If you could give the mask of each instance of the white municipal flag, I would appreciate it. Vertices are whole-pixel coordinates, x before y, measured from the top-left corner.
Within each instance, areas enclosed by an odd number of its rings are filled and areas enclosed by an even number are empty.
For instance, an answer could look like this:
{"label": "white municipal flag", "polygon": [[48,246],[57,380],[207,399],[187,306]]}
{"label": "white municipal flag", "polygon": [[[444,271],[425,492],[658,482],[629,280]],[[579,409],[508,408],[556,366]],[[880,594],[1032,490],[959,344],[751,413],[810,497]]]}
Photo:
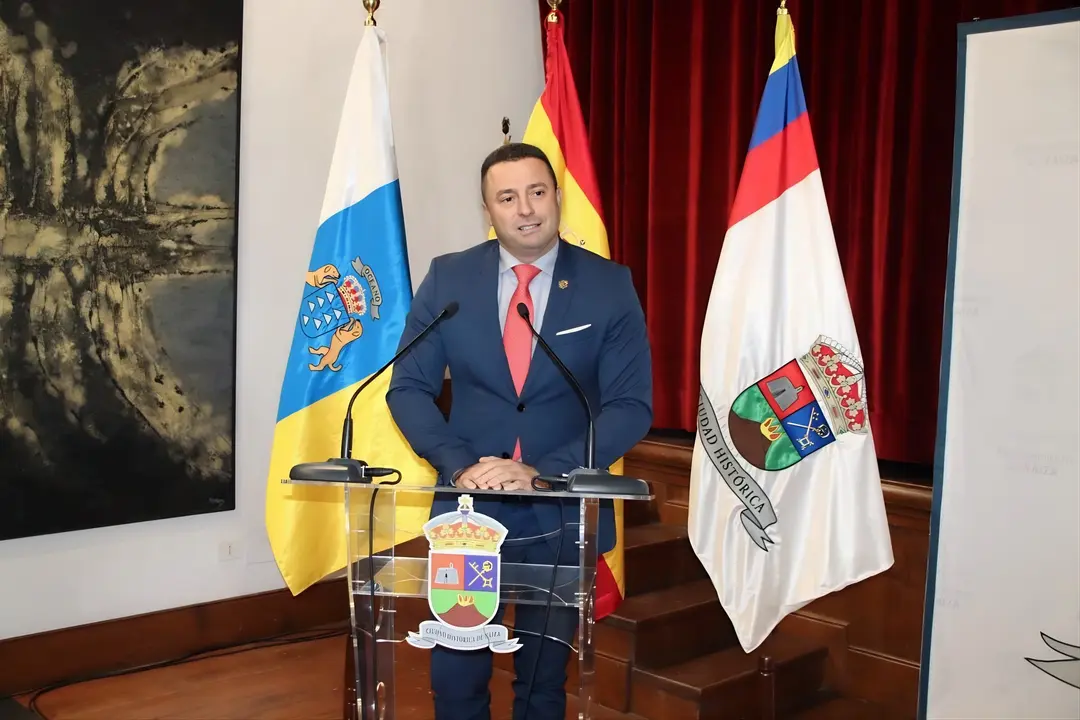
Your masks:
{"label": "white municipal flag", "polygon": [[827,594],[888,569],[893,557],[873,439],[870,428],[860,348],[838,257],[799,74],[790,15],[780,14],[777,19],[775,60],[766,85],[713,284],[702,337],[701,382],[697,434],[693,453],[688,528],[693,548],[709,574],[746,652],[758,647],[786,615]]}

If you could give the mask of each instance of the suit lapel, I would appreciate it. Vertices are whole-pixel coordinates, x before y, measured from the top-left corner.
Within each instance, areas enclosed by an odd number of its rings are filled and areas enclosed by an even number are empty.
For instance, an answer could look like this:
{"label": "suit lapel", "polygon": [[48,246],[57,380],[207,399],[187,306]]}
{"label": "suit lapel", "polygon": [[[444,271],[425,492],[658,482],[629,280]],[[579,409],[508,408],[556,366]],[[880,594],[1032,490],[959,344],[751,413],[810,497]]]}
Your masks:
{"label": "suit lapel", "polygon": [[543,320],[542,334],[546,340],[550,340],[558,330],[570,305],[577,283],[573,281],[576,275],[575,249],[570,243],[560,240],[562,244],[559,249]]}
{"label": "suit lapel", "polygon": [[[568,243],[560,239],[563,244],[559,248],[541,328],[540,333],[549,344],[562,325],[563,319],[570,306],[576,286],[574,253],[576,249]],[[558,369],[538,343],[532,356],[522,395],[526,395],[545,379],[552,372],[559,374]]]}

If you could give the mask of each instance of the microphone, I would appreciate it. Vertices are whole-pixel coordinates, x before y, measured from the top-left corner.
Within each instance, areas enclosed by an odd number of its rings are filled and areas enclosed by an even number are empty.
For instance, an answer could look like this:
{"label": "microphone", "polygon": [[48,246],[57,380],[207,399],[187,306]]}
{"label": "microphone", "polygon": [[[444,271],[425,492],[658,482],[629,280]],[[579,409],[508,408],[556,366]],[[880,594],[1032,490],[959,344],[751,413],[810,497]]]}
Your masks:
{"label": "microphone", "polygon": [[545,352],[568,379],[585,408],[588,418],[588,426],[585,449],[585,468],[590,469],[595,469],[595,439],[594,418],[587,396],[574,376],[535,329],[531,323],[528,308],[524,303],[519,302],[516,307],[518,313],[526,323],[530,330]]}
{"label": "microphone", "polygon": [[586,394],[573,374],[559,358],[531,323],[529,311],[524,303],[518,302],[516,309],[542,348],[569,381],[585,408],[588,420],[588,425],[585,446],[585,466],[571,471],[565,480],[553,478],[540,478],[555,485],[565,481],[567,492],[607,494],[649,495],[648,484],[639,479],[612,475],[609,471],[595,468],[595,420]]}
{"label": "microphone", "polygon": [[352,429],[353,425],[351,416],[353,405],[360,394],[365,389],[386,370],[423,338],[439,323],[444,319],[451,317],[458,311],[459,305],[457,301],[452,301],[418,334],[395,354],[392,358],[358,387],[349,400],[343,426],[342,435],[341,454],[342,458],[351,458],[352,446]]}
{"label": "microphone", "polygon": [[404,346],[386,363],[368,378],[354,391],[348,403],[343,425],[341,439],[341,458],[330,458],[327,462],[304,463],[294,466],[290,472],[290,479],[309,480],[332,482],[365,482],[368,478],[385,476],[399,473],[396,469],[371,467],[361,460],[353,460],[351,456],[352,451],[353,429],[352,409],[356,400],[365,389],[418,343],[440,322],[456,314],[459,308],[458,301],[452,301],[418,334]]}

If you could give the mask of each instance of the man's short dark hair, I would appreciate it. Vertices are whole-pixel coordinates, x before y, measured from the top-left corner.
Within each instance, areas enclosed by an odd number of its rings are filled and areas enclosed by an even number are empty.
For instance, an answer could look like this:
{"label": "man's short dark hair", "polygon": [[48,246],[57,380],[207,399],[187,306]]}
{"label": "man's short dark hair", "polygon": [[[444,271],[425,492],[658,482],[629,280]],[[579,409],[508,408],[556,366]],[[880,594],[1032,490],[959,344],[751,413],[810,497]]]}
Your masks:
{"label": "man's short dark hair", "polygon": [[553,166],[547,156],[539,147],[526,143],[505,143],[487,155],[481,166],[481,191],[488,172],[492,166],[505,162],[511,162],[527,158],[533,158],[541,160],[547,167],[556,188],[558,184]]}

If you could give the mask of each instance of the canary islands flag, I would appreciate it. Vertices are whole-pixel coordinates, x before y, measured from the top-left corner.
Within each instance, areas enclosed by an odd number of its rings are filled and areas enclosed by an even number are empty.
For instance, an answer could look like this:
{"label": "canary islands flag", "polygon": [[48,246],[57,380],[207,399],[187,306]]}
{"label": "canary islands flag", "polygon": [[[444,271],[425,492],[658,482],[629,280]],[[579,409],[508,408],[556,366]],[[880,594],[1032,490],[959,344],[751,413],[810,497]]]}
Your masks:
{"label": "canary islands flag", "polygon": [[[561,11],[552,11],[546,24],[547,52],[545,63],[545,89],[535,105],[521,141],[537,146],[544,151],[552,165],[562,194],[560,235],[564,241],[576,244],[606,258],[610,258],[607,233],[601,214],[599,190],[588,144],[588,137],[564,41]],[[615,507],[616,545],[598,559],[595,602],[595,618],[599,620],[613,612],[623,598],[625,589],[623,558],[624,541],[623,520],[623,501],[616,500]],[[623,462],[620,458],[609,470],[621,475]]]}
{"label": "canary islands flag", "polygon": [[766,83],[711,290],[702,337],[698,424],[692,461],[688,529],[693,548],[711,578],[745,652],[758,648],[783,617],[820,597],[886,570],[894,563],[869,415],[860,347],[836,247],[801,82],[790,15],[782,8],[777,19],[774,62]]}
{"label": "canary islands flag", "polygon": [[[374,26],[366,26],[356,54],[343,107],[317,230],[304,280],[289,356],[280,395],[267,490],[266,523],[271,547],[287,586],[295,595],[347,563],[342,488],[281,484],[294,464],[340,457],[342,422],[349,398],[356,386],[394,356],[412,297],[390,111],[384,33]],[[435,484],[435,471],[414,453],[394,423],[384,398],[392,372],[387,371],[360,396],[353,408],[354,430],[353,456],[373,465],[398,468],[408,484]],[[418,535],[430,512],[430,500],[398,513],[395,538],[379,538],[376,551]]]}

